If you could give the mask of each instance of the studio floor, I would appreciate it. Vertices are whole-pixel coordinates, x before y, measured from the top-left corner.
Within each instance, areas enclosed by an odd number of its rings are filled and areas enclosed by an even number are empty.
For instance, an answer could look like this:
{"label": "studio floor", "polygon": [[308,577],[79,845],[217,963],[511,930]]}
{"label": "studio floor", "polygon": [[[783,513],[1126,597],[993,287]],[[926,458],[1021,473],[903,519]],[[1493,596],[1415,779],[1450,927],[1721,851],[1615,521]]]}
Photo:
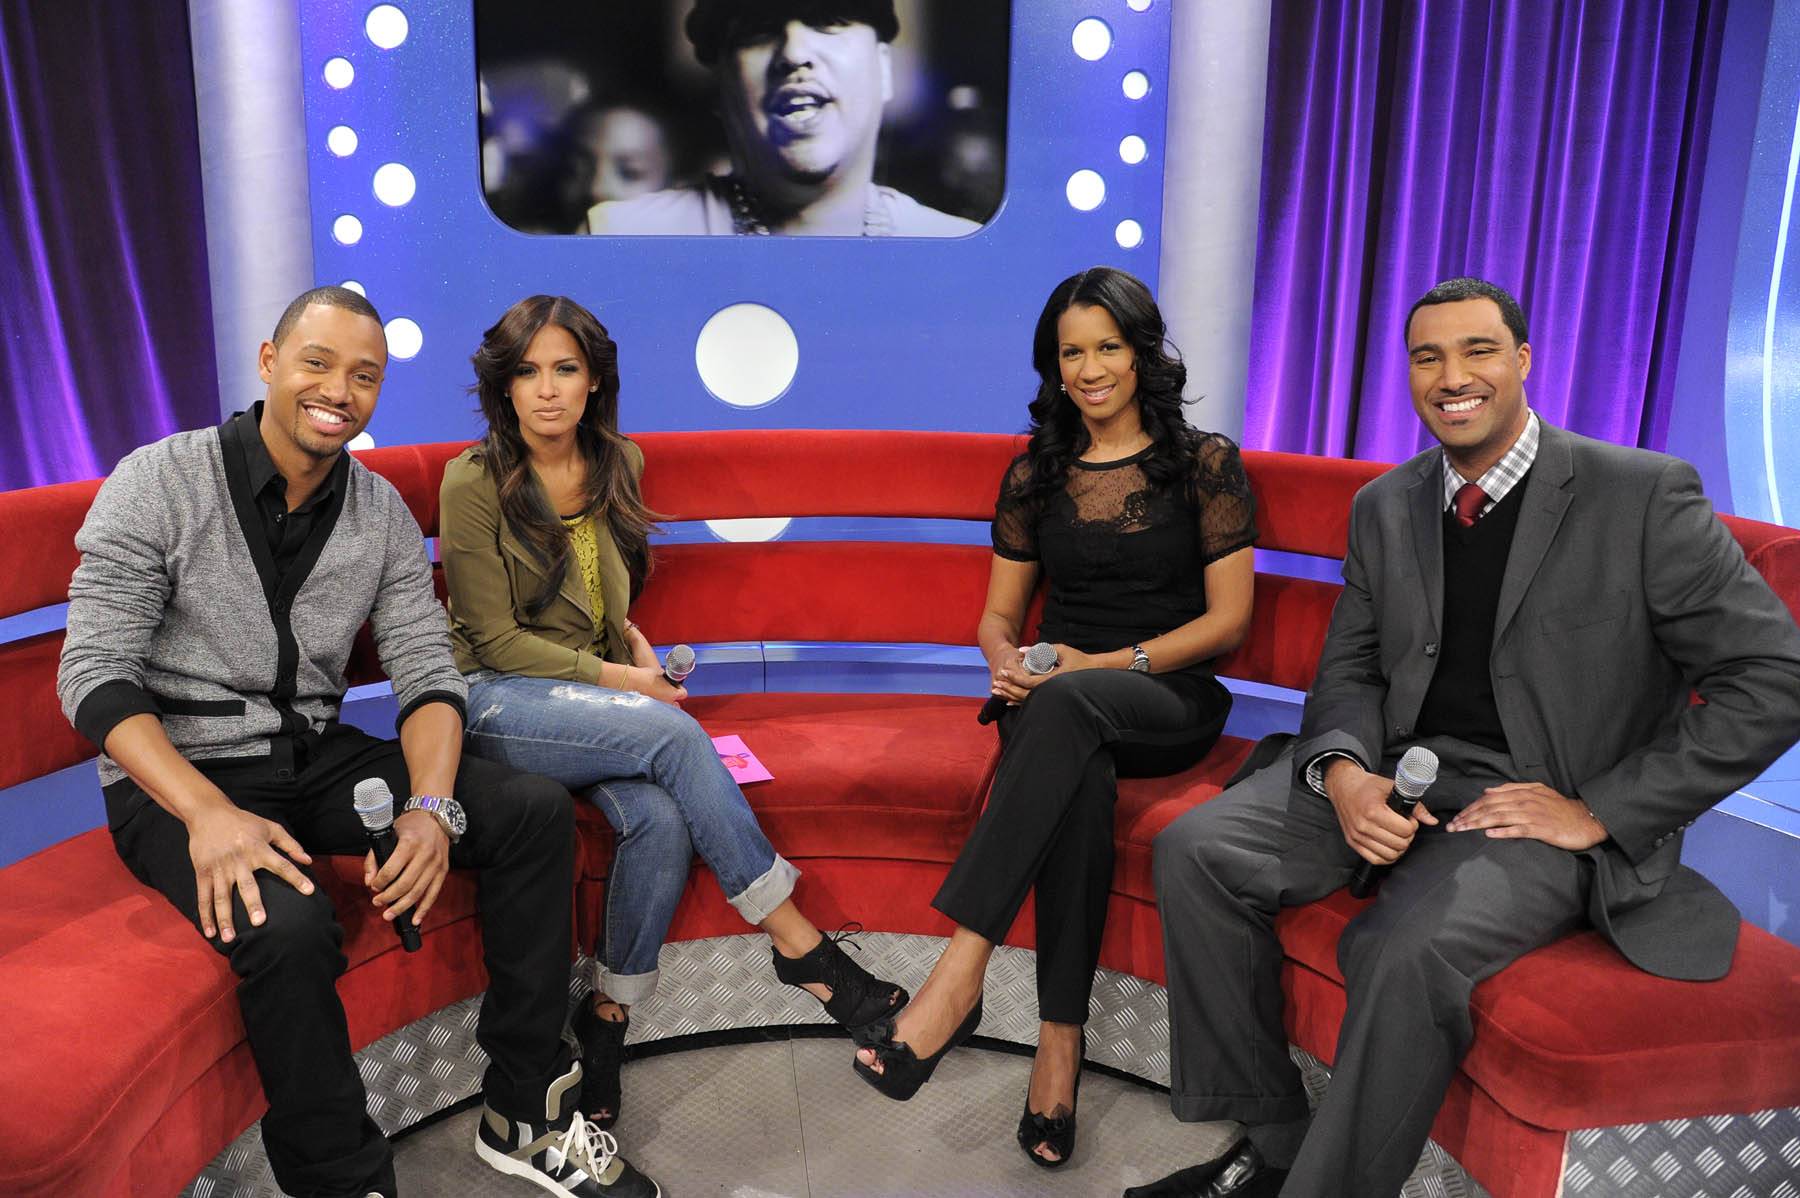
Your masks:
{"label": "studio floor", "polygon": [[[1227,1133],[1221,1125],[1179,1126],[1169,1114],[1166,1096],[1148,1087],[1090,1071],[1083,1076],[1075,1158],[1061,1170],[1040,1169],[1027,1161],[1013,1138],[1030,1072],[1029,1056],[975,1047],[951,1054],[921,1093],[908,1103],[891,1102],[863,1083],[849,1068],[853,1047],[846,1038],[790,1038],[777,1030],[764,1042],[689,1049],[631,1061],[624,1072],[625,1110],[614,1131],[627,1157],[657,1180],[668,1198],[863,1198],[869,1196],[1111,1195],[1217,1152]],[[410,1195],[488,1194],[524,1198],[541,1190],[492,1172],[472,1152],[477,1111],[465,1110],[398,1139],[395,1164],[403,1192]]]}

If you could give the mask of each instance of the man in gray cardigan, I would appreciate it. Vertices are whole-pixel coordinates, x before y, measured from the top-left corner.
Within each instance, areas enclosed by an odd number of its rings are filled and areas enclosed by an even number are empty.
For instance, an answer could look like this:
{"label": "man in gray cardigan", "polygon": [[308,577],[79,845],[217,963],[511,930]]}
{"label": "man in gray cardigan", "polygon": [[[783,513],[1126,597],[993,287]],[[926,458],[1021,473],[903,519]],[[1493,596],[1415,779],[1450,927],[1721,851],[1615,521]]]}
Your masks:
{"label": "man in gray cardigan", "polygon": [[[1704,878],[1679,864],[1682,829],[1726,794],[1753,779],[1800,735],[1800,630],[1707,504],[1693,468],[1677,459],[1582,438],[1542,422],[1524,399],[1531,358],[1523,314],[1507,292],[1474,278],[1440,283],[1417,302],[1406,325],[1413,405],[1438,445],[1368,484],[1353,502],[1343,584],[1295,747],[1280,759],[1177,820],[1156,839],[1153,859],[1169,977],[1173,1110],[1180,1120],[1240,1120],[1248,1134],[1222,1156],[1128,1195],[1220,1198],[1389,1198],[1410,1174],[1472,1032],[1468,1003],[1474,985],[1537,946],[1592,925],[1636,966],[1666,977],[1709,980],[1729,969],[1738,913]],[[1287,1055],[1275,914],[1342,887],[1365,862],[1391,868],[1376,902],[1348,925],[1337,947],[1348,999],[1329,1089],[1310,1125],[1299,1073]],[[1388,808],[1396,762],[1415,744],[1434,751],[1442,768],[1412,817]]]}
{"label": "man in gray cardigan", "polygon": [[[404,801],[386,864],[367,856],[363,876],[384,919],[423,923],[452,864],[478,870],[488,987],[477,1038],[489,1057],[477,1152],[493,1166],[563,1194],[651,1198],[658,1190],[575,1110],[581,1072],[560,1036],[566,1007],[574,835],[570,796],[555,783],[461,755],[466,686],[455,667],[419,529],[395,488],[342,451],[373,415],[386,361],[385,333],[372,305],[346,288],[319,288],[297,297],[259,351],[266,399],[218,428],[178,434],[128,455],[102,487],[76,539],[83,558],[73,578],[58,688],[65,713],[97,746],[109,824],[119,855],[138,878],[163,893],[231,962],[247,1035],[269,1104],[261,1129],[277,1183],[294,1196],[396,1195],[391,1148],[369,1117],[334,980],[347,966],[331,904],[311,876],[312,853],[363,855],[367,838],[351,802],[358,782],[377,778]],[[398,741],[382,741],[338,720],[353,639],[366,619],[400,707]]]}

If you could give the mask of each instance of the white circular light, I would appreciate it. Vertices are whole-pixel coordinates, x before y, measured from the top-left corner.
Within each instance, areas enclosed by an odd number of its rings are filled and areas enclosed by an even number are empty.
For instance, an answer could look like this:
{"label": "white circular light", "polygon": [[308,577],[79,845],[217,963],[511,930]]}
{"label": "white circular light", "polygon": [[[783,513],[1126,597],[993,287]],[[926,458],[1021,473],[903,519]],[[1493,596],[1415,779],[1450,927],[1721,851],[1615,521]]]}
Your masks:
{"label": "white circular light", "polygon": [[350,86],[355,76],[354,66],[344,57],[333,57],[324,64],[323,75],[326,83],[332,88],[341,90]]}
{"label": "white circular light", "polygon": [[376,448],[376,442],[370,433],[366,430],[347,442],[347,448],[351,450],[364,450]]}
{"label": "white circular light", "polygon": [[394,49],[404,42],[409,32],[408,20],[402,10],[391,4],[381,4],[370,10],[365,20],[365,33],[372,43],[382,49]]}
{"label": "white circular light", "polygon": [[764,305],[748,302],[731,305],[714,314],[703,327],[696,342],[695,363],[702,382],[713,396],[730,405],[743,408],[755,408],[777,400],[792,383],[799,365],[799,348],[792,326],[778,313]]}
{"label": "white circular light", "polygon": [[1122,80],[1122,89],[1125,96],[1133,101],[1143,99],[1148,93],[1150,89],[1150,82],[1148,77],[1144,72],[1137,70],[1132,70],[1125,75]]}
{"label": "white circular light", "polygon": [[363,285],[357,280],[350,279],[344,281],[340,284],[342,287],[366,298],[366,291]]}
{"label": "white circular light", "polygon": [[725,542],[759,542],[777,539],[791,523],[791,518],[766,517],[758,518],[722,519],[705,521],[705,525],[712,534]]}
{"label": "white circular light", "polygon": [[1071,175],[1066,186],[1066,195],[1071,206],[1081,211],[1092,211],[1101,205],[1105,198],[1106,189],[1104,179],[1094,170],[1082,169]]}
{"label": "white circular light", "polygon": [[420,326],[410,318],[401,317],[389,320],[385,326],[389,353],[391,357],[401,360],[408,360],[416,356],[422,348],[423,336]]}
{"label": "white circular light", "polygon": [[1097,18],[1090,17],[1078,22],[1072,33],[1072,46],[1078,56],[1088,61],[1096,61],[1105,56],[1112,47],[1112,32],[1107,23]]}
{"label": "white circular light", "polygon": [[1147,11],[1151,6],[1152,0],[1127,0],[1128,7],[1134,11],[1141,12]]}
{"label": "white circular light", "polygon": [[383,203],[391,207],[398,207],[407,203],[414,197],[416,190],[416,181],[412,172],[401,163],[386,163],[375,170],[373,178],[373,190],[376,197]]}
{"label": "white circular light", "polygon": [[1146,141],[1138,135],[1129,135],[1120,142],[1119,149],[1121,160],[1127,164],[1135,165],[1142,162],[1147,155],[1148,149]]}
{"label": "white circular light", "polygon": [[1122,221],[1116,226],[1115,235],[1117,243],[1121,248],[1130,249],[1138,247],[1144,241],[1144,230],[1137,220],[1127,219]]}
{"label": "white circular light", "polygon": [[340,243],[347,246],[358,244],[363,234],[362,222],[354,215],[342,214],[335,219],[332,226],[333,236]]}
{"label": "white circular light", "polygon": [[327,134],[327,145],[331,153],[339,157],[347,157],[354,153],[358,145],[358,136],[350,126],[339,125],[332,128]]}

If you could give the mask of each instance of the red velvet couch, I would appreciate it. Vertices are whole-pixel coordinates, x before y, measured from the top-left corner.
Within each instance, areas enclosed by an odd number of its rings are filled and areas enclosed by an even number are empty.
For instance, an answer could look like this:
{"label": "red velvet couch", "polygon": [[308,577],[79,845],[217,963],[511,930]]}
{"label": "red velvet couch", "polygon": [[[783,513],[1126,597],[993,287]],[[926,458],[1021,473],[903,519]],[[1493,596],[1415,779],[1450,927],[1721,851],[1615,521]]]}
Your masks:
{"label": "red velvet couch", "polygon": [[[0,1063],[0,1194],[175,1193],[262,1111],[227,967],[162,900],[129,877],[101,830],[77,836],[0,871],[0,1023],[11,1044]],[[1566,1135],[1576,1129],[1800,1106],[1800,950],[1745,926],[1733,974],[1716,984],[1675,983],[1638,973],[1590,933],[1536,951],[1475,991],[1476,1042],[1439,1115],[1433,1137],[1497,1198],[1556,1193]],[[803,868],[803,901],[821,923],[853,915],[875,930],[945,934],[949,927],[927,904],[981,803],[997,753],[992,731],[975,724],[976,699],[933,695],[747,694],[692,699],[688,710],[717,731],[744,735],[777,776],[750,794],[772,840]],[[667,546],[634,616],[659,643],[749,641],[973,642],[990,556],[981,545],[774,542]],[[985,520],[1015,438],[931,433],[794,432],[645,434],[647,502],[671,520],[765,516],[891,516]],[[428,924],[423,953],[407,957],[361,901],[355,861],[337,861],[323,871],[346,927],[350,970],[339,983],[357,1046],[484,987],[470,880],[454,877]],[[1178,777],[1121,783],[1119,868],[1102,965],[1159,982],[1165,980],[1150,875],[1150,841],[1180,813],[1212,796],[1250,747],[1227,737],[1202,764]],[[1264,548],[1335,558],[1343,551],[1351,495],[1382,468],[1367,463],[1248,452]],[[75,557],[71,541],[97,484],[83,483],[0,494],[0,617],[62,602]],[[61,716],[52,690],[60,631],[0,646],[0,692],[13,696],[13,718],[0,728],[0,789],[92,757]],[[1294,689],[1309,684],[1337,586],[1259,573],[1254,631],[1221,673]],[[1281,917],[1294,1043],[1329,1063],[1344,1002],[1335,939],[1360,906],[1341,893]],[[436,532],[438,476],[457,444],[371,450],[362,459],[396,483],[426,532]],[[1800,610],[1800,532],[1735,519],[1729,523],[1757,567]],[[743,932],[708,873],[696,869],[672,930],[677,939]],[[584,938],[593,933],[611,836],[592,811],[583,813],[577,908]],[[1029,911],[1014,928],[1014,943],[1030,945]]]}

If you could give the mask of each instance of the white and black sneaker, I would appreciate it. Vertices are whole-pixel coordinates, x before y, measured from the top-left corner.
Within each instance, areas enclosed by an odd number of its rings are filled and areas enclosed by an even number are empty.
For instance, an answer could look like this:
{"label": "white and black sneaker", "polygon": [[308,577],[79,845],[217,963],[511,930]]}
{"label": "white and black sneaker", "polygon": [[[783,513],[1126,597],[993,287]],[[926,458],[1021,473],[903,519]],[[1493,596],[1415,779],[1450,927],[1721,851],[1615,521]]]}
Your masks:
{"label": "white and black sneaker", "polygon": [[530,1181],[548,1192],[569,1198],[661,1198],[659,1186],[622,1157],[614,1136],[588,1121],[576,1110],[563,1111],[563,1102],[579,1094],[580,1066],[576,1061],[568,1074],[552,1085],[546,1103],[546,1122],[540,1125],[511,1120],[484,1104],[477,1130],[476,1152],[480,1159],[501,1172]]}

